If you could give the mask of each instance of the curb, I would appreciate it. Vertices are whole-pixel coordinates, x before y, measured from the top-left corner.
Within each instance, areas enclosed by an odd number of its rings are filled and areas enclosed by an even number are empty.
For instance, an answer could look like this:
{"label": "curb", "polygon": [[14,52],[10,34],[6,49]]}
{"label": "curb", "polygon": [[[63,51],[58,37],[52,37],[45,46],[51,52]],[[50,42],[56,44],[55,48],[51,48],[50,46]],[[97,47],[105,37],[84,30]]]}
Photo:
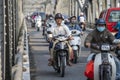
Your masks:
{"label": "curb", "polygon": [[29,51],[28,38],[29,35],[27,33],[27,29],[25,24],[25,28],[24,39],[25,39],[24,42],[24,47],[23,60],[23,79],[21,80],[30,80],[30,68],[29,55]]}

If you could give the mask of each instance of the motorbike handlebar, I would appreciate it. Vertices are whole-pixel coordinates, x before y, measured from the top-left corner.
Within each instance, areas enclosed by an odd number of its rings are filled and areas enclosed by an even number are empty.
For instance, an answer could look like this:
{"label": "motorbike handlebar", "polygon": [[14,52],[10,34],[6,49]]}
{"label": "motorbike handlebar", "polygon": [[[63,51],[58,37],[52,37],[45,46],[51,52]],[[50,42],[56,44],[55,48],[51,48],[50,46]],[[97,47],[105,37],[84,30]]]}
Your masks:
{"label": "motorbike handlebar", "polygon": [[[56,40],[65,41],[69,40],[69,37],[64,35],[56,35],[58,36],[54,36],[53,39],[54,40]],[[59,39],[61,36],[61,40]],[[65,38],[62,38],[63,37]],[[62,39],[63,39],[64,40],[62,40]]]}
{"label": "motorbike handlebar", "polygon": [[[91,46],[91,48],[99,50],[101,50],[102,46],[103,45],[100,45],[92,43]],[[116,49],[118,47],[115,45],[107,45],[109,46],[109,50],[112,51]]]}

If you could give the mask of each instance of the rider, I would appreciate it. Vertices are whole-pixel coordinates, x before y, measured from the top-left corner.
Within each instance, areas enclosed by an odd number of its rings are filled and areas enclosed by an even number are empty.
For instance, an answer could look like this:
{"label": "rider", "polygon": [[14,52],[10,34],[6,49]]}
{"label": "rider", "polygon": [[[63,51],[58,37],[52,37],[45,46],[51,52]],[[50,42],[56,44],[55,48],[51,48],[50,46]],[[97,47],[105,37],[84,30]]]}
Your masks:
{"label": "rider", "polygon": [[[95,30],[94,30],[90,33],[88,34],[86,38],[84,44],[85,42],[85,47],[89,47],[90,49],[91,43],[95,43],[99,45],[100,44],[104,42],[108,42],[108,43],[112,44],[112,41],[115,39],[113,35],[106,29],[106,24],[104,20],[100,18],[100,19],[97,20],[97,22]],[[101,51],[99,51],[94,49],[91,49],[91,52],[97,53]]]}
{"label": "rider", "polygon": [[77,30],[82,31],[82,30],[78,24],[77,23],[76,16],[72,16],[70,19],[70,24],[68,26],[70,30],[76,29]]}
{"label": "rider", "polygon": [[52,24],[55,24],[55,21],[52,15],[49,15],[49,17],[47,21],[46,22],[47,27],[50,26],[52,26]]}
{"label": "rider", "polygon": [[[57,25],[55,26],[53,32],[53,36],[56,36],[62,34],[63,35],[67,35],[69,39],[73,39],[71,35],[71,33],[68,27],[67,26],[62,24],[63,17],[61,13],[57,13],[55,16],[55,20]],[[51,66],[53,61],[54,61],[53,58],[53,54],[55,53],[53,53],[56,42],[57,41],[53,41],[53,42],[54,43],[49,45],[50,51],[50,57],[48,65]],[[71,56],[72,49],[68,43],[69,53]],[[72,64],[70,61],[71,60],[69,55],[69,62],[68,60],[67,63],[70,67]]]}
{"label": "rider", "polygon": [[[112,46],[113,42],[113,40],[116,38],[107,30],[105,21],[103,21],[105,20],[101,18],[97,20],[96,29],[92,31],[92,32],[88,34],[86,38],[84,43],[85,47],[90,48],[91,48],[91,44],[95,44],[99,45],[106,42],[107,43],[111,44]],[[87,61],[89,61],[93,59],[94,59],[96,53],[99,53],[100,51],[95,49],[91,49],[91,53],[88,57]],[[117,67],[117,74],[119,74],[120,73],[119,66],[120,68],[120,63],[115,56],[114,60],[115,58],[115,62]],[[117,46],[119,46],[118,44]]]}
{"label": "rider", "polygon": [[79,22],[80,24],[79,25],[83,25],[81,24],[85,25],[83,27],[81,26],[79,27],[82,27],[83,32],[85,29],[86,31],[85,24],[86,19],[85,21],[85,16],[83,12],[81,12],[79,18]]}

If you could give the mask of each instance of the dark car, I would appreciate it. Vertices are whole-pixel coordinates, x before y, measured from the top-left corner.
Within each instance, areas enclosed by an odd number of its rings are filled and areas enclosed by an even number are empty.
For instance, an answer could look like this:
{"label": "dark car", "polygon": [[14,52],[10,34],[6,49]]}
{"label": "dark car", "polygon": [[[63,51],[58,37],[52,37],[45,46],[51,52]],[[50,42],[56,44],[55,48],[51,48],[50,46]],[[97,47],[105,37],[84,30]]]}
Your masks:
{"label": "dark car", "polygon": [[46,14],[43,12],[39,12],[39,14],[42,18],[42,21],[46,20]]}

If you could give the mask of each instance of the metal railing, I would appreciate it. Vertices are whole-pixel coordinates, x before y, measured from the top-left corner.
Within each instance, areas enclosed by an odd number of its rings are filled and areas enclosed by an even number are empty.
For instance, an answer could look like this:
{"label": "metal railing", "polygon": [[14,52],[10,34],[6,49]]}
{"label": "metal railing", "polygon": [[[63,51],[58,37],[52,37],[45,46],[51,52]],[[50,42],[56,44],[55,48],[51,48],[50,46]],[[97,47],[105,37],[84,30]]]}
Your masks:
{"label": "metal railing", "polygon": [[1,40],[0,45],[0,80],[12,80],[12,67],[15,66],[15,59],[17,48],[17,47],[18,43],[17,45],[18,40],[21,27],[23,18],[24,17],[20,14],[22,14],[22,0],[0,0],[0,42]]}

